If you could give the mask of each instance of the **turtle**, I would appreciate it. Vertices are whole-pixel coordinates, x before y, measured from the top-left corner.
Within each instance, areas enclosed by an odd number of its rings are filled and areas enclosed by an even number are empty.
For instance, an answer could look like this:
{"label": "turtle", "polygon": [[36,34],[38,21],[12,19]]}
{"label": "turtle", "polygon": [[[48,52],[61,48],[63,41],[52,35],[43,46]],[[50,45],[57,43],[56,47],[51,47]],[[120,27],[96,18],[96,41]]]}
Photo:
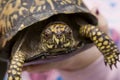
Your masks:
{"label": "turtle", "polygon": [[90,12],[82,0],[6,0],[2,1],[2,0],[0,2],[0,50],[1,60],[4,60],[8,62],[9,66],[7,71],[8,73],[8,80],[21,80],[21,77],[22,67],[26,65],[32,65],[41,63],[48,62],[63,60],[64,59],[59,57],[63,57],[66,59],[71,56],[75,55],[76,53],[80,52],[89,48],[93,45],[97,45],[96,46],[103,55],[104,57],[105,64],[110,66],[112,68],[113,65],[117,66],[116,65],[117,61],[119,61],[119,51],[117,47],[111,38],[97,27],[98,22],[96,17],[92,14]]}

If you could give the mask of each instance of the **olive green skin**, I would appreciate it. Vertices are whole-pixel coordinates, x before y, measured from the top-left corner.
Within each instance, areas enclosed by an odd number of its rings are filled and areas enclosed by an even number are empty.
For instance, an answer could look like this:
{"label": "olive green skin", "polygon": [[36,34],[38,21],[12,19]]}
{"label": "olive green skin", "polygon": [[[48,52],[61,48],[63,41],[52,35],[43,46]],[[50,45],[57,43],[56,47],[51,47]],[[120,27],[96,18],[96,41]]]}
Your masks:
{"label": "olive green skin", "polygon": [[[1,7],[3,8],[0,8],[0,50],[4,50],[4,48],[6,48],[7,44],[11,46],[11,42],[13,46],[12,48],[8,47],[10,52],[9,53],[11,54],[3,54],[8,56],[11,60],[8,72],[8,80],[21,80],[20,76],[21,74],[23,65],[25,60],[30,58],[31,55],[27,56],[29,58],[26,58],[26,53],[25,55],[22,51],[21,53],[21,47],[24,42],[27,38],[26,37],[28,36],[29,30],[28,30],[28,34],[26,30],[26,29],[30,29],[31,25],[33,25],[38,22],[46,21],[50,18],[51,18],[55,15],[59,16],[59,14],[64,14],[69,15],[67,14],[77,15],[78,18],[72,19],[75,20],[71,23],[74,23],[78,25],[77,28],[76,26],[72,26],[76,28],[75,30],[72,29],[73,33],[76,33],[72,35],[80,35],[80,39],[83,40],[88,43],[90,42],[95,44],[98,48],[103,54],[105,61],[105,63],[112,67],[112,65],[115,65],[115,67],[118,60],[119,62],[119,51],[114,43],[105,33],[101,31],[96,27],[97,25],[97,19],[91,14],[90,14],[88,9],[87,9],[82,1],[83,0],[58,0],[60,1],[52,0],[41,0],[43,1],[35,0],[14,0],[11,0],[7,1],[2,1],[0,2],[1,4],[5,4],[6,5]],[[19,32],[22,32],[23,30],[24,36],[19,40],[21,41],[16,41],[19,35]],[[63,16],[61,21],[63,21],[65,17],[66,16]],[[77,36],[77,40],[79,39],[78,36]],[[41,25],[40,28],[42,28]],[[43,28],[45,28],[44,25]],[[80,15],[80,19],[79,17]]]}

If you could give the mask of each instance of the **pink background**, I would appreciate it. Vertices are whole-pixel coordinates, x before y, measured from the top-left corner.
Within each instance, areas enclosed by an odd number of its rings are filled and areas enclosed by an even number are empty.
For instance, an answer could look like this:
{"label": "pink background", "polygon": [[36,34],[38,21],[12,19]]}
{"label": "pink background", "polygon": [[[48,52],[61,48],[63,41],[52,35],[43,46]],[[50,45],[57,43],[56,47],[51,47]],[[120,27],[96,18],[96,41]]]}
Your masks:
{"label": "pink background", "polygon": [[90,9],[92,9],[94,7],[98,7],[98,8],[100,11],[104,16],[107,20],[108,22],[109,27],[112,28],[116,29],[120,34],[120,0],[83,0],[89,8]]}

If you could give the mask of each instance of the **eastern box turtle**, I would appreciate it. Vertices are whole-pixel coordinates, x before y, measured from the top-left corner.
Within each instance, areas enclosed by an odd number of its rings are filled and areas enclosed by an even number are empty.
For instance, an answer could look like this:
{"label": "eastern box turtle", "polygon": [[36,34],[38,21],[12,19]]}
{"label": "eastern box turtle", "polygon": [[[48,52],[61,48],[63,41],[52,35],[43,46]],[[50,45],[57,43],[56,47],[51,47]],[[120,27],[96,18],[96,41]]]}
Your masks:
{"label": "eastern box turtle", "polygon": [[61,60],[68,57],[68,55],[71,56],[72,54],[79,53],[76,51],[82,51],[90,47],[89,43],[90,44],[94,43],[97,47],[102,53],[104,57],[105,64],[108,64],[111,68],[113,64],[114,65],[116,66],[117,61],[119,61],[119,52],[116,45],[114,43],[108,36],[97,27],[97,20],[89,11],[84,4],[82,0],[8,0],[1,0],[0,3],[0,50],[1,60],[5,60],[9,62],[10,61],[9,65],[8,74],[8,80],[21,80],[21,77],[20,77],[22,70],[23,65],[30,65],[43,63],[52,61]]}

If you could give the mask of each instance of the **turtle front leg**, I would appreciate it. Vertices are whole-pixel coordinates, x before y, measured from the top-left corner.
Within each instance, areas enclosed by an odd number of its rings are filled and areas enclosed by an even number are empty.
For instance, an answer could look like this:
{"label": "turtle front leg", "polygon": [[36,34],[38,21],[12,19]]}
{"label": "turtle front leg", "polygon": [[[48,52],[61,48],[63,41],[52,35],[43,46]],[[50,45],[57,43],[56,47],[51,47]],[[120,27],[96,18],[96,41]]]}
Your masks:
{"label": "turtle front leg", "polygon": [[22,52],[18,51],[19,52],[16,52],[12,58],[8,71],[8,80],[21,80],[21,78],[22,68],[25,60],[25,56]]}
{"label": "turtle front leg", "polygon": [[91,39],[91,41],[95,42],[94,43],[101,52],[103,53],[104,57],[105,64],[108,64],[110,67],[111,69],[113,64],[114,65],[116,66],[117,61],[119,61],[119,54],[120,54],[118,49],[117,48],[117,47],[113,41],[112,42],[112,38],[111,40],[108,35],[101,31],[100,30],[100,29],[95,26],[91,25],[85,25],[81,27],[80,28],[80,33],[81,35]]}

